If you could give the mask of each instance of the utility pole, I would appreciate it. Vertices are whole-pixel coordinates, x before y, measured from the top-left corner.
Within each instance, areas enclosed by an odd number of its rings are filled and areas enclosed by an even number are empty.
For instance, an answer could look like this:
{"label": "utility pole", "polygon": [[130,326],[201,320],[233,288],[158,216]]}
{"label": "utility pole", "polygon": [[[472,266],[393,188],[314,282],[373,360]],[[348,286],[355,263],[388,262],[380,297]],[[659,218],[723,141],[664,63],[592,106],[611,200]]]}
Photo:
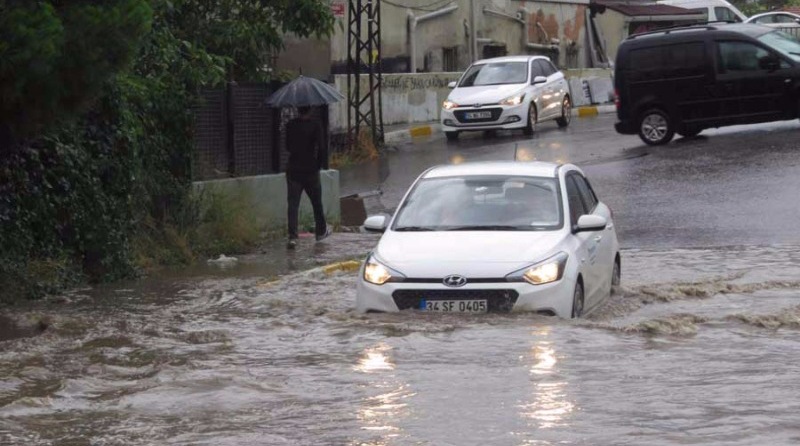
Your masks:
{"label": "utility pole", "polygon": [[[348,41],[347,82],[348,104],[347,122],[350,148],[354,146],[359,137],[362,127],[371,130],[373,142],[377,147],[383,143],[383,124],[381,86],[382,82],[381,51],[380,0],[349,0]],[[361,77],[362,73],[367,75],[366,89],[362,92]]]}

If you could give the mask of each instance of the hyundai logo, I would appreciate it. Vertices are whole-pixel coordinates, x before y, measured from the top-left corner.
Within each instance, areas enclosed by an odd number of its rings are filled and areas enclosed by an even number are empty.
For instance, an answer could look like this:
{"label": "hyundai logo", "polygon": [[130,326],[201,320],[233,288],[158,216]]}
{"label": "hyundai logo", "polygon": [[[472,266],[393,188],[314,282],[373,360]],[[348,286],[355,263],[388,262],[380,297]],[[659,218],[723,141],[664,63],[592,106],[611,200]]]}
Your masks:
{"label": "hyundai logo", "polygon": [[465,277],[458,275],[447,275],[443,280],[443,285],[450,287],[461,287],[467,284],[467,280]]}

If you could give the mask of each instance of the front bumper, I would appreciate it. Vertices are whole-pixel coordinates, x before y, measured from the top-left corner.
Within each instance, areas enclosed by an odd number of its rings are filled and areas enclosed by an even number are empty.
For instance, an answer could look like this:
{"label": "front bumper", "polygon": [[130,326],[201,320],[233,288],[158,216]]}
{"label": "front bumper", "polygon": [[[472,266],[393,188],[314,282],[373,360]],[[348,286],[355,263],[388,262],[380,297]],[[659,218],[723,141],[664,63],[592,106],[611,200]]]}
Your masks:
{"label": "front bumper", "polygon": [[[524,128],[527,124],[528,108],[528,104],[524,103],[516,106],[492,105],[479,108],[471,107],[461,107],[451,110],[441,109],[441,117],[440,121],[445,132],[459,131],[509,129],[517,129]],[[479,122],[472,122],[464,117],[463,113],[488,111],[490,110],[499,110],[499,115],[491,117],[491,120],[482,120]]]}
{"label": "front bumper", "polygon": [[520,311],[552,313],[563,318],[571,318],[574,281],[567,278],[546,285],[532,285],[525,282],[500,282],[468,284],[460,288],[448,287],[440,283],[390,282],[379,286],[364,281],[362,276],[358,281],[356,302],[358,311],[396,312],[403,308],[419,308],[418,302],[424,298],[428,300],[445,299],[487,299],[489,311]]}

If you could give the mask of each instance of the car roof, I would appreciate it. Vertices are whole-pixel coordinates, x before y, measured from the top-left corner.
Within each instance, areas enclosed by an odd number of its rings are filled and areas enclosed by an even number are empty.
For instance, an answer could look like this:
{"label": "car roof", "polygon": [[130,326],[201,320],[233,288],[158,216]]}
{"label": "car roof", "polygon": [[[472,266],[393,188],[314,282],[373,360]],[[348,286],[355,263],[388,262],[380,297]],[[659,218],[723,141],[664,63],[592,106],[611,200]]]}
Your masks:
{"label": "car roof", "polygon": [[800,18],[800,15],[797,14],[789,11],[769,11],[771,12],[766,12],[753,15],[748,18],[748,22],[758,18],[763,17],[777,15],[786,15],[798,18]]}
{"label": "car roof", "polygon": [[459,164],[435,166],[423,174],[422,178],[438,178],[458,176],[470,176],[495,175],[544,177],[555,178],[557,175],[557,170],[562,164],[548,162],[493,161],[489,162],[471,162]]}
{"label": "car roof", "polygon": [[485,59],[479,60],[473,63],[473,65],[490,63],[499,62],[526,62],[535,59],[544,59],[549,61],[549,58],[545,56],[536,56],[518,55],[513,56],[507,56]]}
{"label": "car roof", "polygon": [[684,26],[678,26],[655,30],[640,34],[633,34],[626,39],[623,44],[627,46],[634,42],[645,42],[650,43],[657,38],[667,40],[680,40],[686,38],[696,38],[697,34],[708,33],[714,33],[715,36],[732,36],[736,34],[743,34],[752,37],[757,37],[769,32],[775,31],[775,29],[761,25],[748,23],[717,23],[711,22],[707,24],[700,24]]}

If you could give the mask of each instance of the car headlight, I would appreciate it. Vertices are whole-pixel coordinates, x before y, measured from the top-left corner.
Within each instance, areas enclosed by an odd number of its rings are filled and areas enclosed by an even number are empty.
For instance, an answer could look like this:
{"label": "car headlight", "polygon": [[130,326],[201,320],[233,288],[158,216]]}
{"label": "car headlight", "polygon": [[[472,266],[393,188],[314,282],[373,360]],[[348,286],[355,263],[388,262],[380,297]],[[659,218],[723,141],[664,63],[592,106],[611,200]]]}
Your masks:
{"label": "car headlight", "polygon": [[459,107],[459,105],[449,100],[445,100],[443,103],[443,108],[447,110],[450,110]]}
{"label": "car headlight", "polygon": [[374,255],[370,254],[365,263],[364,273],[363,277],[365,281],[377,285],[382,285],[390,281],[402,281],[405,277],[400,273],[385,265],[376,259]]}
{"label": "car headlight", "polygon": [[560,280],[563,276],[568,256],[564,251],[559,253],[545,260],[509,274],[506,279],[510,281],[525,281],[531,284],[536,285],[544,284],[554,282]]}
{"label": "car headlight", "polygon": [[514,106],[519,105],[523,102],[525,94],[524,93],[515,96],[509,97],[501,101],[500,102],[501,105]]}

